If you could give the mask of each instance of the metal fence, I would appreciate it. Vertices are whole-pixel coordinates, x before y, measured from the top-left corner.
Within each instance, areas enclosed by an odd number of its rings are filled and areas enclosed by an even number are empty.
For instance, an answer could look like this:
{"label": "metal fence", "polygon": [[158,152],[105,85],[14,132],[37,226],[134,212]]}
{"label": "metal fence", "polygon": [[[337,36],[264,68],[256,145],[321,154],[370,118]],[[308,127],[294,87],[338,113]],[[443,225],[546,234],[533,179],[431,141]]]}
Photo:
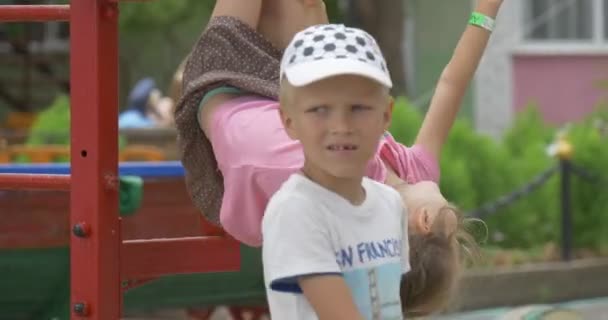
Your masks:
{"label": "metal fence", "polygon": [[571,198],[572,178],[574,176],[592,184],[603,184],[608,185],[608,179],[571,161],[572,153],[572,147],[565,137],[565,135],[560,135],[553,147],[552,155],[558,160],[557,164],[546,169],[532,178],[529,182],[507,194],[468,212],[467,215],[480,219],[497,213],[501,209],[507,207],[545,185],[548,180],[557,173],[560,178],[560,203],[561,225],[561,259],[565,261],[572,259],[573,237],[572,206]]}

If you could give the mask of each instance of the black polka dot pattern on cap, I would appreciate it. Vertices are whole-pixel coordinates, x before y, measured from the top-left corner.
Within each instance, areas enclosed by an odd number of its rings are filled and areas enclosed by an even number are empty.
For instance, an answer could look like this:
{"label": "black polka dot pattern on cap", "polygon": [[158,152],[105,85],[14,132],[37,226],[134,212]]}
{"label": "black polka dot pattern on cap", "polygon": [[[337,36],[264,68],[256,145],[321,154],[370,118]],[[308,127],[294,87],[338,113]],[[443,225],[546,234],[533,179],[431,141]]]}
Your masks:
{"label": "black polka dot pattern on cap", "polygon": [[304,50],[303,55],[306,56],[311,56],[314,52],[314,48],[312,47],[308,47]]}
{"label": "black polka dot pattern on cap", "polygon": [[336,49],[336,45],[332,43],[331,43],[324,45],[324,50],[328,52],[333,51]]}
{"label": "black polka dot pattern on cap", "polygon": [[381,72],[390,77],[384,58],[381,53],[374,38],[366,32],[360,29],[352,28],[337,24],[319,25],[310,27],[303,31],[296,34],[290,45],[286,48],[281,66],[282,69],[288,68],[292,66],[308,62],[320,61],[328,59],[333,60],[350,60],[367,64],[376,68]]}

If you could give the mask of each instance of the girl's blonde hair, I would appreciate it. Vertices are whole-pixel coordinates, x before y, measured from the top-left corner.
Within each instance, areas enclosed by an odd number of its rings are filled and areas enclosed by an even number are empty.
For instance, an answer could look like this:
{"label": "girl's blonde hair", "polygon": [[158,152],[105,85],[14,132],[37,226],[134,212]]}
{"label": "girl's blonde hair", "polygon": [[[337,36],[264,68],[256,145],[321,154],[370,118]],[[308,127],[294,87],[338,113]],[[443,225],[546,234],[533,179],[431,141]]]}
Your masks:
{"label": "girl's blonde hair", "polygon": [[[446,206],[440,210],[429,233],[423,234],[413,234],[409,236],[410,248],[410,259],[411,270],[402,278],[401,287],[401,297],[404,314],[408,316],[421,316],[436,312],[446,307],[457,289],[461,275],[467,261],[474,262],[479,258],[479,248],[473,237],[465,228],[465,221],[459,211],[454,206]],[[447,235],[445,225],[448,211],[455,213],[458,218],[458,225],[455,232]]]}

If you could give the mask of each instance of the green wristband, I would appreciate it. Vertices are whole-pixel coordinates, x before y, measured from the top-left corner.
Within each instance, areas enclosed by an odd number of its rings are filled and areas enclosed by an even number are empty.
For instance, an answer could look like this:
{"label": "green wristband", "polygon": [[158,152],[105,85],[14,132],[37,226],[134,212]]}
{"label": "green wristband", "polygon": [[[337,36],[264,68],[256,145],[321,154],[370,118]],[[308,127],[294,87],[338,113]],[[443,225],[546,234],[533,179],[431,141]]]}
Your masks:
{"label": "green wristband", "polygon": [[469,20],[469,24],[477,26],[485,29],[491,32],[493,31],[495,24],[495,20],[492,18],[481,13],[477,12],[472,12],[472,13]]}

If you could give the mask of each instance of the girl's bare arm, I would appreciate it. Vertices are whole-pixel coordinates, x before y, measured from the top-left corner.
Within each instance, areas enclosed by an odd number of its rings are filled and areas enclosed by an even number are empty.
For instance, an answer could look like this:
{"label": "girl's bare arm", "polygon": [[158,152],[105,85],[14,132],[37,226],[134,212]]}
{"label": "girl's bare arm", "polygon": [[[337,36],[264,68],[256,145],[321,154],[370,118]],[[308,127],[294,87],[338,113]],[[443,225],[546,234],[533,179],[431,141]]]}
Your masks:
{"label": "girl's bare arm", "polygon": [[[439,159],[442,147],[447,138],[455,120],[468,86],[477,68],[482,57],[490,36],[490,32],[478,26],[468,25],[457,45],[450,61],[441,74],[427,113],[423,122],[415,143],[421,145],[434,156]],[[478,0],[475,11],[495,19],[503,0]]]}

